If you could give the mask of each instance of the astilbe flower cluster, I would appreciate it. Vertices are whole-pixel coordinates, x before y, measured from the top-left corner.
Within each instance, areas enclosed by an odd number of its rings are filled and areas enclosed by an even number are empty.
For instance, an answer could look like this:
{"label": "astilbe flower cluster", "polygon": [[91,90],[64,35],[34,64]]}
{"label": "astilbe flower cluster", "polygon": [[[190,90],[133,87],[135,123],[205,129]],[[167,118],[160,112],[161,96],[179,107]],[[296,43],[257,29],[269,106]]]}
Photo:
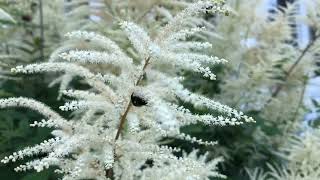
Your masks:
{"label": "astilbe flower cluster", "polygon": [[[196,150],[188,154],[184,152],[181,158],[174,155],[179,149],[163,145],[163,138],[177,138],[204,145],[213,145],[217,142],[208,142],[180,132],[180,127],[201,122],[211,126],[239,125],[245,122],[254,122],[253,119],[234,109],[201,95],[193,93],[185,88],[181,82],[183,78],[176,75],[181,69],[203,74],[205,78],[213,80],[215,76],[208,66],[226,62],[226,60],[206,55],[200,52],[204,49],[212,47],[208,42],[191,41],[189,37],[202,30],[202,28],[190,28],[186,19],[204,12],[222,12],[226,11],[218,4],[210,1],[200,1],[189,6],[175,17],[165,26],[161,28],[155,37],[151,38],[145,30],[133,22],[121,22],[120,26],[141,58],[138,62],[129,56],[114,42],[108,38],[92,32],[79,31],[71,32],[66,35],[70,39],[89,41],[101,47],[101,51],[91,50],[72,50],[59,54],[64,61],[54,61],[46,63],[34,64],[13,68],[11,72],[28,74],[46,72],[61,72],[72,78],[78,76],[91,87],[86,90],[77,90],[67,89],[62,91],[62,95],[74,99],[59,108],[63,111],[74,111],[74,116],[69,119],[64,118],[45,105],[35,100],[24,98],[10,98],[0,100],[0,108],[17,106],[31,108],[44,116],[43,120],[34,122],[31,126],[55,128],[52,132],[54,138],[34,146],[23,149],[3,159],[3,163],[13,162],[28,156],[43,154],[42,158],[33,160],[17,167],[15,171],[22,171],[33,169],[40,171],[51,166],[57,167],[56,172],[63,173],[63,180],[74,179],[158,179],[206,179],[212,177],[226,177],[217,171],[217,164],[223,159],[219,158],[208,160],[207,154],[199,155]],[[219,117],[209,114],[194,114],[189,110],[179,105],[179,100],[191,104],[197,108],[202,108],[221,112]],[[103,72],[97,73],[91,72],[83,63],[96,64],[101,64],[114,67]]]}

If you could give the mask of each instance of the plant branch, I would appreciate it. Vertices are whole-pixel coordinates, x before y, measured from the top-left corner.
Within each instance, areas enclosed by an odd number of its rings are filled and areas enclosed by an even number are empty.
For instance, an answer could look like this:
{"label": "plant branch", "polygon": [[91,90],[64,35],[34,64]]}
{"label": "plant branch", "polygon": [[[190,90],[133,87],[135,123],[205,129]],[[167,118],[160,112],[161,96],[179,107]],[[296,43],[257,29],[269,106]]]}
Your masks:
{"label": "plant branch", "polygon": [[[123,128],[124,122],[125,124],[126,117],[128,113],[132,106],[132,103],[131,98],[127,107],[123,115],[121,116],[119,128],[118,127],[117,133],[115,139],[116,141],[119,138],[121,131]],[[150,56],[146,58],[144,66],[143,65],[142,73],[139,77],[135,83],[135,86],[139,85],[141,81],[143,78],[145,71],[145,70],[148,65],[151,58],[150,57]]]}
{"label": "plant branch", "polygon": [[[311,41],[303,50],[300,55],[286,73],[286,76],[284,77],[284,81],[287,81],[290,76],[294,70],[302,60],[303,58],[310,49],[314,44],[316,41],[320,36],[320,35],[316,35]],[[271,102],[273,98],[277,97],[277,96],[282,89],[284,85],[284,83],[280,84],[278,84],[275,89],[271,96],[271,97],[267,102],[267,104]]]}
{"label": "plant branch", "polygon": [[[124,113],[123,114],[120,119],[120,123],[116,134],[115,141],[117,141],[120,136],[122,130],[126,120],[127,115],[130,110],[132,106],[132,104],[131,97]],[[145,71],[145,70],[149,64],[151,57],[149,57],[151,56],[147,57],[144,63],[144,65],[142,69],[142,71],[140,75],[134,84],[135,86],[139,85],[143,78]],[[111,168],[106,170],[106,176],[110,178],[114,177],[113,176],[113,169]],[[116,159],[115,149],[114,152],[114,158]]]}
{"label": "plant branch", "polygon": [[295,118],[293,120],[295,121],[299,111],[299,109],[303,101],[303,98],[305,93],[307,82],[305,79],[303,86],[302,92],[301,92],[298,104],[296,110],[295,110],[293,118]]}

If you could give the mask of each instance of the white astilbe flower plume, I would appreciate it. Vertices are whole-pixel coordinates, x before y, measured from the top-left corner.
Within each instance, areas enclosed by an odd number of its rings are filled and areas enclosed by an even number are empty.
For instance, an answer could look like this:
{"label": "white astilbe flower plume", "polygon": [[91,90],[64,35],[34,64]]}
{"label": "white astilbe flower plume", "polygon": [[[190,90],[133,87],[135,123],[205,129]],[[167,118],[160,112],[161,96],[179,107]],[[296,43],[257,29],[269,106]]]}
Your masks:
{"label": "white astilbe flower plume", "polygon": [[[66,34],[70,38],[76,40],[85,40],[100,46],[100,51],[94,50],[72,50],[59,55],[65,62],[52,62],[19,66],[11,70],[15,73],[24,73],[59,72],[70,78],[78,76],[92,88],[85,90],[66,90],[62,91],[63,96],[74,99],[59,108],[64,111],[74,111],[72,118],[68,119],[63,118],[46,106],[34,100],[22,98],[12,98],[0,100],[0,108],[16,106],[28,107],[37,111],[44,115],[44,119],[40,121],[35,121],[31,126],[54,128],[52,135],[56,137],[33,147],[28,147],[3,159],[2,163],[6,163],[41,153],[43,158],[33,160],[16,168],[17,172],[32,169],[40,171],[51,166],[58,167],[56,173],[63,173],[63,180],[76,179],[148,179],[208,179],[212,177],[226,177],[218,172],[217,165],[222,158],[210,159],[207,154],[199,156],[198,152],[194,151],[189,154],[183,153],[181,157],[177,157],[173,153],[181,150],[163,145],[162,140],[169,137],[188,141],[202,145],[213,145],[217,143],[202,140],[180,132],[180,128],[186,125],[201,123],[213,126],[238,125],[248,122],[255,122],[252,118],[232,108],[186,89],[181,82],[181,78],[176,76],[177,72],[185,70],[203,74],[205,78],[212,79],[216,78],[208,66],[226,62],[226,60],[206,55],[200,52],[212,46],[207,42],[187,41],[187,37],[198,32],[187,25],[187,19],[211,9],[215,11],[223,11],[219,4],[208,1],[200,1],[191,5],[171,20],[169,24],[158,31],[156,37],[150,37],[147,31],[135,23],[129,22],[121,22],[120,26],[141,58],[138,62],[134,61],[113,41],[97,33],[76,31]],[[194,114],[189,110],[176,103],[180,101],[187,102],[197,108],[204,108],[219,112],[219,116],[208,114]],[[98,74],[92,72],[86,67],[85,63],[103,64],[103,66],[115,66],[120,69],[115,72],[107,68]],[[64,83],[63,87],[68,87],[68,83]]]}

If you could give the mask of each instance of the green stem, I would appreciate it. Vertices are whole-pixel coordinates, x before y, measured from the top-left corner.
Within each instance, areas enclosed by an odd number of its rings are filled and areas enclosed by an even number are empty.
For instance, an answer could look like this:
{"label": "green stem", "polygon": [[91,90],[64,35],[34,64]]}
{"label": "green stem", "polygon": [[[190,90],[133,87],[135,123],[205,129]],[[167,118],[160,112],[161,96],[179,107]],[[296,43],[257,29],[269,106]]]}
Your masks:
{"label": "green stem", "polygon": [[41,61],[44,61],[44,28],[43,13],[43,4],[42,0],[39,0],[39,8],[40,24],[40,55]]}

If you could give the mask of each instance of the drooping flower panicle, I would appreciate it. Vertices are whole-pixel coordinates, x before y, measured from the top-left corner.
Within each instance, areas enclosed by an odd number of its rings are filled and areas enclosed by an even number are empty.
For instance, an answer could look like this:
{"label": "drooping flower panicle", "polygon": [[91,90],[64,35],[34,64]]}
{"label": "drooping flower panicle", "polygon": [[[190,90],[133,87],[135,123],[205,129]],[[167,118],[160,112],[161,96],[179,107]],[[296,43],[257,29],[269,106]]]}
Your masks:
{"label": "drooping flower panicle", "polygon": [[[49,127],[56,128],[51,133],[57,138],[23,150],[3,159],[3,163],[42,153],[46,154],[43,158],[34,160],[16,168],[17,171],[32,169],[40,171],[53,165],[59,168],[55,171],[64,174],[63,179],[109,179],[111,175],[117,179],[156,179],[160,177],[164,179],[207,179],[211,177],[226,177],[217,171],[217,164],[223,159],[219,158],[211,160],[205,155],[199,157],[196,150],[188,154],[184,153],[182,157],[177,157],[173,153],[180,150],[161,144],[162,139],[168,137],[181,139],[202,145],[213,145],[217,143],[201,140],[179,131],[181,127],[199,122],[208,125],[239,125],[245,122],[255,122],[252,118],[227,106],[203,96],[192,92],[184,88],[180,78],[176,76],[177,72],[185,70],[201,73],[206,78],[213,80],[215,76],[211,71],[209,66],[226,62],[226,60],[203,54],[201,50],[212,47],[209,43],[187,40],[187,37],[197,32],[185,22],[188,18],[207,11],[208,7],[216,11],[223,11],[220,7],[210,1],[201,1],[192,4],[174,18],[165,27],[160,29],[156,37],[151,38],[143,28],[132,22],[121,22],[120,27],[124,31],[140,59],[135,62],[114,42],[108,38],[91,32],[79,31],[68,33],[67,37],[76,40],[86,41],[102,47],[98,50],[72,50],[62,53],[58,56],[66,62],[54,61],[15,67],[11,72],[28,74],[46,72],[62,72],[64,77],[72,78],[78,76],[91,88],[87,90],[62,90],[61,95],[75,99],[59,107],[64,111],[74,111],[73,117],[67,120],[61,117],[46,106],[36,101],[17,98],[12,98],[0,100],[0,107],[23,106],[37,110],[46,118],[40,122],[36,121],[30,126]],[[206,108],[220,112],[221,116],[194,114],[184,107],[177,105],[178,100],[192,104],[197,108]],[[98,74],[92,71],[84,63],[112,66],[117,66],[118,70],[114,71],[107,68]],[[69,87],[67,80],[62,87]]]}

